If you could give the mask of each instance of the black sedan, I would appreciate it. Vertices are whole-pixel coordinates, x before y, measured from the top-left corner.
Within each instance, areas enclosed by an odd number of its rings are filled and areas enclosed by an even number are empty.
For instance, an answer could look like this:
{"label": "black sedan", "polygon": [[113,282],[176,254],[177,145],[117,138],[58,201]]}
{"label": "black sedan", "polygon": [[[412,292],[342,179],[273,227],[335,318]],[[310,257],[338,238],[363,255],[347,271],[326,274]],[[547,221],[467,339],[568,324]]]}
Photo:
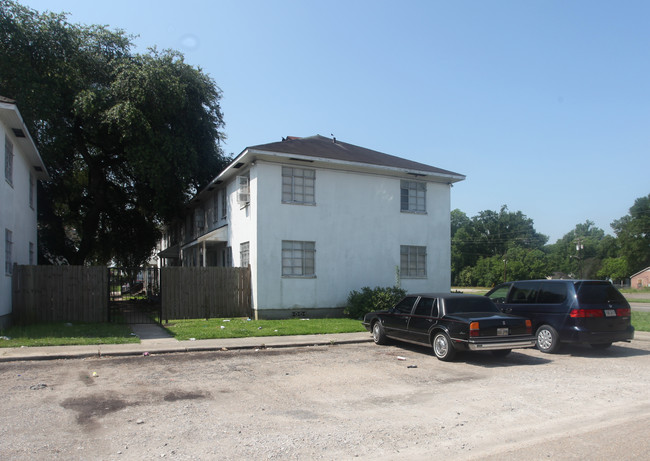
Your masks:
{"label": "black sedan", "polygon": [[483,296],[451,293],[429,293],[425,294],[409,294],[389,310],[372,312],[365,315],[363,325],[370,331],[376,344],[385,344],[389,338],[424,345],[430,346],[438,359],[448,361],[453,359],[457,351],[466,350],[488,350],[499,356],[506,356],[512,349],[534,347],[536,339],[532,334],[531,321],[522,317],[502,313],[491,300]]}

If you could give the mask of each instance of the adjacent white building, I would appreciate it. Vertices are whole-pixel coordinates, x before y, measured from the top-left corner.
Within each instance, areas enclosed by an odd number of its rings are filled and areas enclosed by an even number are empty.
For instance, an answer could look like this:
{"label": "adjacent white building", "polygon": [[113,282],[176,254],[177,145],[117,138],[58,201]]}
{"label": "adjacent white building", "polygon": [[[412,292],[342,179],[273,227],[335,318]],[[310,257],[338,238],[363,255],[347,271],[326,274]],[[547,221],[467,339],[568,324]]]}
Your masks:
{"label": "adjacent white building", "polygon": [[398,281],[407,292],[450,291],[450,190],[452,184],[465,179],[463,175],[317,135],[305,138],[289,137],[281,141],[247,148],[217,177],[187,205],[184,223],[169,229],[165,236],[160,255],[167,265],[204,266],[251,266],[253,310],[258,318],[325,315],[339,311],[345,306],[348,294],[365,286],[393,286]]}
{"label": "adjacent white building", "polygon": [[48,180],[48,174],[38,151],[26,127],[14,101],[0,96],[0,150],[4,164],[3,180],[0,180],[0,249],[3,261],[0,285],[0,326],[8,325],[12,308],[12,300],[11,295],[13,264],[37,264],[37,180]]}

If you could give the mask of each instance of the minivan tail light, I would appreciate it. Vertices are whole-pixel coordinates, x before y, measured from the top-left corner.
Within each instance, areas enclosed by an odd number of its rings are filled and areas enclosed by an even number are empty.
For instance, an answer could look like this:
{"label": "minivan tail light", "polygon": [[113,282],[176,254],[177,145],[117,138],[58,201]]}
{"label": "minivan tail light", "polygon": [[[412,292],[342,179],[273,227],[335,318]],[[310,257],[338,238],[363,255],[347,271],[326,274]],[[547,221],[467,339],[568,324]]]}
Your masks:
{"label": "minivan tail light", "polygon": [[478,337],[479,335],[479,322],[471,322],[470,325],[470,337]]}
{"label": "minivan tail light", "polygon": [[603,317],[604,313],[602,309],[573,309],[570,313],[570,318],[588,318]]}
{"label": "minivan tail light", "polygon": [[526,326],[527,334],[532,334],[532,324],[531,320],[528,319],[527,318],[525,322]]}
{"label": "minivan tail light", "polygon": [[616,311],[616,315],[619,317],[627,317],[631,316],[631,309],[629,308],[617,308]]}

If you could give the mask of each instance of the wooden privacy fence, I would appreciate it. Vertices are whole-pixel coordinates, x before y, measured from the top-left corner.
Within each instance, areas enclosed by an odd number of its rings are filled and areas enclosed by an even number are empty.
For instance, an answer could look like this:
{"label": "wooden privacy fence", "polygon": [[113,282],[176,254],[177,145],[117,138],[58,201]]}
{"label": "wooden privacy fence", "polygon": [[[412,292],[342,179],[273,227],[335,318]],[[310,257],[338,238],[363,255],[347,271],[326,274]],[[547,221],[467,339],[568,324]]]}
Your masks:
{"label": "wooden privacy fence", "polygon": [[[31,266],[15,265],[12,278],[12,299],[13,323],[26,324],[60,322],[107,322],[109,318],[109,269],[104,266]],[[168,267],[161,269],[161,288],[162,318],[166,320],[173,319],[231,317],[246,317],[251,315],[251,268],[211,267]]]}
{"label": "wooden privacy fence", "polygon": [[214,267],[166,267],[161,269],[161,293],[163,318],[167,320],[172,319],[199,318],[232,317],[247,317],[251,315],[251,275],[250,268]]}
{"label": "wooden privacy fence", "polygon": [[15,265],[12,278],[12,299],[13,321],[17,324],[27,324],[57,322],[106,322],[108,318],[108,272],[105,266],[49,266]]}

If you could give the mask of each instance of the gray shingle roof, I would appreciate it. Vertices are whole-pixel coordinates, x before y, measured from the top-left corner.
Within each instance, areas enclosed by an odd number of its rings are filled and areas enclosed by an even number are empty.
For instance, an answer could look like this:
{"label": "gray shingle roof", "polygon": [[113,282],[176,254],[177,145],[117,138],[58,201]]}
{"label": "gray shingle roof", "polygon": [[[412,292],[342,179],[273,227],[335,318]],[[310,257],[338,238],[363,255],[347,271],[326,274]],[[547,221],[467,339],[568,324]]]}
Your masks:
{"label": "gray shingle roof", "polygon": [[438,174],[458,176],[464,178],[461,174],[376,151],[322,136],[316,135],[308,137],[288,137],[279,142],[265,144],[247,147],[251,149],[280,153],[284,153],[299,156],[314,157],[367,164],[388,167],[422,171]]}

